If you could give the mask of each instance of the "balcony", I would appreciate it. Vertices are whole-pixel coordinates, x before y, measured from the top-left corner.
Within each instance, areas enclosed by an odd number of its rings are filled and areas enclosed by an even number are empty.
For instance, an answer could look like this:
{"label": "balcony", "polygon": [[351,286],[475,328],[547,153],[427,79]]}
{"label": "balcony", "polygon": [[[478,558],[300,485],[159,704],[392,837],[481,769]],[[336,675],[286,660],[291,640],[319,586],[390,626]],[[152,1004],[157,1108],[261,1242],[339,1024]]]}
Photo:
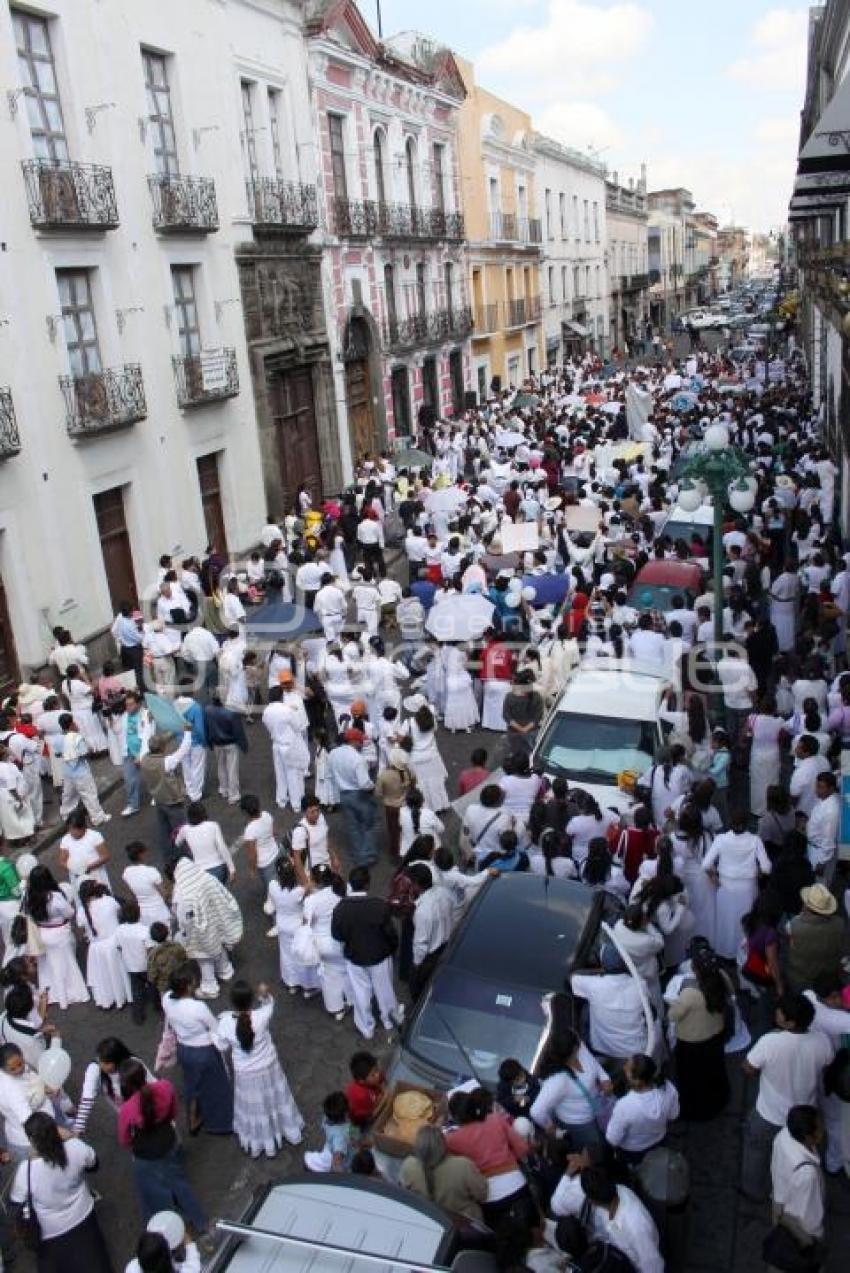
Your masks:
{"label": "balcony", "polygon": [[618,285],[613,289],[622,292],[632,292],[644,290],[649,286],[649,277],[648,273],[634,274],[622,273],[618,279]]}
{"label": "balcony", "polygon": [[219,230],[219,219],[214,181],[212,179],[177,175],[155,174],[147,178],[153,201],[153,226],[159,233],[181,233],[204,234]]}
{"label": "balcony", "polygon": [[0,460],[10,458],[20,453],[21,446],[12,397],[11,390],[7,388],[0,388]]}
{"label": "balcony", "polygon": [[262,178],[247,184],[248,203],[251,219],[255,229],[270,233],[286,232],[309,233],[318,226],[317,192],[315,186],[273,178]]}
{"label": "balcony", "polygon": [[499,330],[499,307],[498,302],[475,306],[474,323],[475,337],[479,338]]}
{"label": "balcony", "polygon": [[84,438],[127,426],[145,418],[147,411],[141,368],[137,363],[78,376],[60,376],[59,381],[65,400],[67,433],[74,438]]}
{"label": "balcony", "polygon": [[491,212],[491,238],[501,242],[517,243],[536,247],[542,244],[543,239],[542,230],[542,221],[538,219],[531,219],[520,217],[513,213],[499,212]]}
{"label": "balcony", "polygon": [[391,315],[383,317],[381,326],[383,347],[388,352],[401,352],[423,346],[437,344],[454,339],[461,339],[469,335],[473,327],[473,318],[470,306],[463,305],[456,307],[436,309],[404,317]]}
{"label": "balcony", "polygon": [[542,304],[540,295],[530,297],[526,298],[526,322],[531,323],[539,321],[542,315]]}
{"label": "balcony", "polygon": [[22,161],[31,224],[38,229],[53,231],[100,231],[117,227],[119,222],[112,172],[109,167],[43,159]]}
{"label": "balcony", "polygon": [[178,404],[181,408],[189,408],[223,400],[236,396],[240,388],[235,348],[221,348],[202,351],[199,355],[173,358]]}
{"label": "balcony", "polygon": [[401,240],[462,240],[466,232],[462,213],[450,213],[438,208],[426,208],[415,205],[390,203],[371,200],[359,201],[335,197],[332,201],[332,229],[339,237],[368,238],[382,237]]}
{"label": "balcony", "polygon": [[541,300],[540,296],[534,296],[507,301],[507,328],[514,328],[537,322],[540,318],[542,313]]}

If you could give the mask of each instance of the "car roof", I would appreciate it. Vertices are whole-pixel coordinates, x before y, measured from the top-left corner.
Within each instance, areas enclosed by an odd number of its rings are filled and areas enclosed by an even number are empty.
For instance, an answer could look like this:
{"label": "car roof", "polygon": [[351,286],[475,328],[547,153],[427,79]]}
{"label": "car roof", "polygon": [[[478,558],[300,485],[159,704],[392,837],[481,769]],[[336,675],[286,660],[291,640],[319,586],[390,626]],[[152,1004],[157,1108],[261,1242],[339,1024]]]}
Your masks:
{"label": "car roof", "polygon": [[638,573],[632,585],[635,590],[642,585],[654,584],[687,588],[699,587],[702,580],[702,570],[696,563],[677,561],[649,561]]}
{"label": "car roof", "polygon": [[569,683],[555,708],[556,712],[565,712],[595,716],[610,714],[629,720],[652,720],[656,718],[660,697],[667,683],[663,669],[653,672],[624,665],[619,667],[581,668]]}
{"label": "car roof", "polygon": [[687,512],[677,505],[670,512],[669,516],[661,526],[660,531],[661,536],[665,533],[665,528],[668,523],[686,523],[690,525],[705,526],[713,525],[713,506],[704,503],[692,512]]}
{"label": "car roof", "polygon": [[[540,964],[550,963],[557,949],[563,949],[565,971],[567,958],[574,953],[594,907],[595,893],[590,887],[577,881],[522,872],[502,874],[488,881],[459,929],[443,962],[443,968],[475,976],[489,983],[529,987],[543,991],[553,988],[540,982]],[[524,932],[528,940],[511,941]]]}
{"label": "car roof", "polygon": [[[261,1189],[241,1222],[261,1230],[302,1240],[310,1246],[253,1236],[231,1239],[210,1267],[232,1273],[304,1273],[320,1268],[325,1273],[346,1273],[374,1268],[375,1262],[357,1258],[357,1252],[388,1257],[381,1269],[386,1273],[406,1273],[410,1263],[426,1268],[443,1263],[451,1233],[450,1219],[428,1202],[394,1186],[353,1176],[336,1176],[312,1173],[295,1176]],[[342,1248],[344,1253],[322,1250],[321,1244]],[[395,1263],[393,1256],[405,1263]]]}

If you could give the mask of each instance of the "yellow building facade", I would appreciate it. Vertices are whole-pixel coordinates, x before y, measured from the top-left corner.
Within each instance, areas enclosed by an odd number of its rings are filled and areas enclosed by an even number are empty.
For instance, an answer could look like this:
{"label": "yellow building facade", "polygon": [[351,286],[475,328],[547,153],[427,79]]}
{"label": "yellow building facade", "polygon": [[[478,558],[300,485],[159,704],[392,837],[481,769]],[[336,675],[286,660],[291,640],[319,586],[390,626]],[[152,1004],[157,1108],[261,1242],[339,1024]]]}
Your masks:
{"label": "yellow building facade", "polygon": [[519,386],[530,373],[539,371],[543,364],[540,283],[542,229],[540,220],[533,215],[536,205],[534,184],[535,158],[531,148],[532,130],[531,116],[476,85],[473,65],[454,55],[468,94],[459,112],[458,147],[461,193],[469,251],[469,295],[473,311],[472,382],[480,402],[509,385]]}

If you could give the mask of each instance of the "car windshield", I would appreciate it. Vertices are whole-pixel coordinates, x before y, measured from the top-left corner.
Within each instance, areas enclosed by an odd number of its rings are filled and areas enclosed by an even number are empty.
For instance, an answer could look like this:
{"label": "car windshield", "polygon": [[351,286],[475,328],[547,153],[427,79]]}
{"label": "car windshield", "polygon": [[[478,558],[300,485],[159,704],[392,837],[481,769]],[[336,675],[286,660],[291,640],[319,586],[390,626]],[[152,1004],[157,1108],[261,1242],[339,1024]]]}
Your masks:
{"label": "car windshield", "polygon": [[618,774],[625,770],[643,773],[652,763],[654,748],[654,728],[652,722],[572,713],[559,713],[553,719],[536,753],[547,771],[561,774],[577,782],[593,782],[615,786]]}
{"label": "car windshield", "polygon": [[650,583],[637,586],[629,599],[629,604],[641,610],[658,610],[664,612],[674,609],[672,602],[675,596],[684,599],[688,607],[692,606],[695,596],[693,592],[680,586],[664,585]]}
{"label": "car windshield", "polygon": [[497,1084],[499,1064],[507,1056],[515,1057],[525,1067],[531,1067],[538,1052],[546,1025],[542,1002],[543,990],[532,991],[508,985],[497,987],[474,976],[467,971],[447,966],[435,978],[406,1045],[413,1054],[444,1072],[459,1078],[474,1077],[491,1088]]}

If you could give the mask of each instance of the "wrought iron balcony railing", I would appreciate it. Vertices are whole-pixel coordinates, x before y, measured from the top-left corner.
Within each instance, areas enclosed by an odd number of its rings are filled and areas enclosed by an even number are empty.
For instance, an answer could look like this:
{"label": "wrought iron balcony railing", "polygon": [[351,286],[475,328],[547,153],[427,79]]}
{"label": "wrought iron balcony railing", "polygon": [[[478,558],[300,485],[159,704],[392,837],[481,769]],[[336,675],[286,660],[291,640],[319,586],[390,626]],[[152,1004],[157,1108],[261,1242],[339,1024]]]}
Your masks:
{"label": "wrought iron balcony railing", "polygon": [[536,218],[531,219],[511,213],[497,211],[491,213],[491,237],[497,241],[512,242],[534,246],[541,245],[543,240],[542,221]]}
{"label": "wrought iron balcony railing", "polygon": [[12,396],[10,388],[0,388],[0,460],[15,456],[20,453],[21,445]]}
{"label": "wrought iron balcony railing", "polygon": [[538,294],[537,296],[526,297],[526,322],[531,323],[537,321],[541,318],[542,308],[541,298]]}
{"label": "wrought iron balcony railing", "polygon": [[528,321],[527,314],[527,307],[525,298],[520,298],[507,301],[507,327],[514,327],[523,326]]}
{"label": "wrought iron balcony railing", "polygon": [[236,353],[234,347],[202,351],[199,355],[173,358],[178,403],[180,407],[192,407],[226,399],[237,395],[240,389]]}
{"label": "wrought iron balcony railing", "polygon": [[465,304],[456,307],[442,308],[404,317],[386,316],[382,321],[382,338],[385,351],[396,352],[464,337],[472,331],[473,321],[471,308]]}
{"label": "wrought iron balcony railing", "polygon": [[23,161],[22,165],[31,223],[37,228],[45,230],[89,230],[98,231],[118,227],[119,219],[111,167],[42,159]]}
{"label": "wrought iron balcony railing", "polygon": [[287,231],[308,233],[318,226],[318,211],[316,186],[274,178],[261,178],[247,184],[248,202],[251,219],[255,228],[270,232]]}
{"label": "wrought iron balcony railing", "polygon": [[58,377],[65,399],[67,432],[73,437],[85,437],[127,426],[145,418],[147,410],[141,367],[137,364],[127,364],[122,367],[108,369],[79,376],[68,375]]}
{"label": "wrought iron balcony railing", "polygon": [[462,240],[466,231],[462,213],[448,213],[440,209],[370,200],[359,201],[335,197],[332,201],[332,229],[339,237],[380,237],[419,240]]}
{"label": "wrought iron balcony railing", "polygon": [[475,306],[474,325],[476,336],[482,336],[499,330],[499,306],[497,302]]}
{"label": "wrought iron balcony railing", "polygon": [[147,178],[153,201],[153,224],[155,229],[163,233],[194,233],[202,234],[219,230],[219,218],[214,180],[209,178],[162,174],[154,174]]}

